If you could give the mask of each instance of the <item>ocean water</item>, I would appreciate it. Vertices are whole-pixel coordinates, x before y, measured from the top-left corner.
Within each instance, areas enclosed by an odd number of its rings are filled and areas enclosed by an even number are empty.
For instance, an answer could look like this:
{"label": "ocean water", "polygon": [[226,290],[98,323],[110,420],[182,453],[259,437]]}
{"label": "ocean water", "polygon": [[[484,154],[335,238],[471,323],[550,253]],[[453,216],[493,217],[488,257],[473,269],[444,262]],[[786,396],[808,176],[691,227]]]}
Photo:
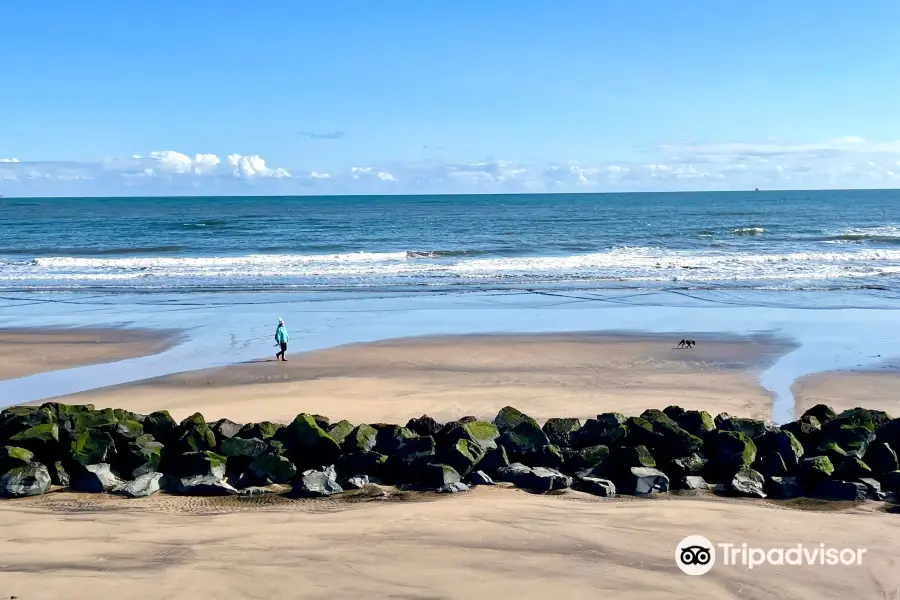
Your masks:
{"label": "ocean water", "polygon": [[384,197],[247,197],[30,199],[0,198],[0,292],[181,293],[226,291],[401,292],[520,290],[641,290],[772,291],[859,290],[893,297],[900,289],[900,190],[786,192]]}

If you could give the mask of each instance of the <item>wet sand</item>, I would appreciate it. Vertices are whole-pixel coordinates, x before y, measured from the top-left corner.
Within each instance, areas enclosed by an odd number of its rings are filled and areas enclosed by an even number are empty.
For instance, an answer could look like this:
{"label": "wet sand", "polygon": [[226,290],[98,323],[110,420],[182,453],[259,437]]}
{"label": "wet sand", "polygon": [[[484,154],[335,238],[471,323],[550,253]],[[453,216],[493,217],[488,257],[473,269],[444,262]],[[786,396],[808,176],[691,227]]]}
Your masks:
{"label": "wet sand", "polygon": [[[162,496],[134,501],[66,493],[0,503],[0,595],[30,600],[128,597],[137,600],[212,598],[406,598],[429,599],[513,598],[536,599],[648,598],[745,599],[897,598],[900,593],[900,519],[867,505],[831,513],[791,510],[759,502],[692,499],[603,500],[572,492],[563,496],[535,496],[518,490],[479,488],[475,492],[423,501],[373,501],[357,504],[324,500],[272,502]],[[684,536],[702,534],[715,543],[731,542],[764,548],[820,545],[867,549],[862,566],[763,566],[750,570],[718,564],[709,574],[693,578],[681,573],[674,564],[674,548]]]}
{"label": "wet sand", "polygon": [[166,408],[178,419],[199,411],[209,419],[226,417],[239,422],[266,420],[288,421],[303,411],[356,422],[402,422],[425,413],[443,421],[469,415],[491,419],[504,405],[513,405],[540,420],[555,416],[590,417],[609,410],[637,415],[647,408],[663,408],[669,405],[768,419],[771,415],[772,396],[756,382],[756,372],[787,350],[785,344],[768,338],[700,338],[695,349],[676,349],[671,338],[656,336],[616,336],[585,334],[548,335],[460,336],[415,338],[351,345],[289,356],[287,364],[272,359],[211,370],[197,371],[77,394],[60,400],[123,408],[144,413]]}
{"label": "wet sand", "polygon": [[75,328],[43,330],[23,329],[0,329],[0,380],[22,377],[39,373],[87,365],[111,362],[155,354],[163,351],[174,344],[178,336],[176,332],[151,330],[123,329],[90,329]]}
{"label": "wet sand", "polygon": [[828,404],[838,411],[860,406],[871,409],[882,410],[895,417],[900,417],[900,375],[895,368],[884,372],[846,371],[828,372],[806,376],[796,381],[793,386],[798,417],[806,410],[819,403]]}

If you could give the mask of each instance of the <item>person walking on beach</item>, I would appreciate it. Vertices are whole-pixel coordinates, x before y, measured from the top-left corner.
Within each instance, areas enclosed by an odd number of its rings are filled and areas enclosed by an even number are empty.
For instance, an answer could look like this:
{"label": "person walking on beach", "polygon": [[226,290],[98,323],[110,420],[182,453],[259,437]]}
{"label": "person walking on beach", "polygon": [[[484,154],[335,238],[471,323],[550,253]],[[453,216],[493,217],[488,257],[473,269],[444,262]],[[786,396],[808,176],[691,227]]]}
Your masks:
{"label": "person walking on beach", "polygon": [[281,349],[276,355],[276,360],[286,361],[285,355],[289,339],[289,335],[284,323],[283,319],[279,318],[278,325],[275,334],[275,340]]}

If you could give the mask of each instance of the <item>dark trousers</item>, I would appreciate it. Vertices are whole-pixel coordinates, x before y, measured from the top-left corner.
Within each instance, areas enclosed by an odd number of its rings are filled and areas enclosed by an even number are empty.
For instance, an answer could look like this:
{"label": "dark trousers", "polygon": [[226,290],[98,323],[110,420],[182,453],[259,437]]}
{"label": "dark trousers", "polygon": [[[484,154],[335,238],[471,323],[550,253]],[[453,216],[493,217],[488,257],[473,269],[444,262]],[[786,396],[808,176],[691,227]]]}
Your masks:
{"label": "dark trousers", "polygon": [[276,354],[276,358],[281,357],[283,359],[287,349],[287,344],[286,342],[282,342],[281,344],[280,342],[280,352]]}

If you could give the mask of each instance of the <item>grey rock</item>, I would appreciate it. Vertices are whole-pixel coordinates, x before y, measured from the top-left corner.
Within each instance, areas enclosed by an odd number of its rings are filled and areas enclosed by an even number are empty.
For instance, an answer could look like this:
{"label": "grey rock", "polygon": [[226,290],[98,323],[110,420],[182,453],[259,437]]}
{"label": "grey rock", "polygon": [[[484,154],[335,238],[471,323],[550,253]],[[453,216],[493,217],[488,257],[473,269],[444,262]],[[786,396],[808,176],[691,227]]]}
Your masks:
{"label": "grey rock", "polygon": [[730,481],[717,487],[716,491],[724,494],[762,498],[766,497],[764,490],[765,479],[760,473],[747,467],[743,467],[733,476]]}
{"label": "grey rock", "polygon": [[70,488],[76,491],[95,493],[101,493],[108,492],[115,488],[124,484],[122,480],[117,477],[111,472],[110,465],[106,463],[100,463],[80,467],[75,474],[71,475],[70,480]]}
{"label": "grey rock", "polygon": [[460,481],[442,486],[436,490],[439,493],[457,493],[462,492],[469,491],[469,486],[464,483]]}
{"label": "grey rock", "polygon": [[51,485],[51,476],[46,466],[40,463],[33,462],[26,465],[13,468],[0,477],[0,497],[6,497],[10,498],[40,495],[48,491]]}
{"label": "grey rock", "polygon": [[539,467],[532,468],[519,463],[513,463],[508,466],[498,469],[497,474],[498,480],[512,483],[517,487],[530,490],[539,493],[545,493],[553,490],[569,488],[572,484],[572,478],[565,475],[555,469]]}
{"label": "grey rock", "polygon": [[669,478],[662,472],[657,469],[648,467],[632,467],[619,481],[617,487],[627,493],[638,495],[645,495],[653,493],[661,493],[668,492],[670,485]]}
{"label": "grey rock", "polygon": [[160,491],[161,487],[160,482],[163,476],[163,473],[152,472],[140,476],[133,480],[113,488],[112,492],[134,498],[148,497]]}
{"label": "grey rock", "polygon": [[244,426],[224,418],[216,421],[212,428],[217,440],[229,439],[235,437],[241,430]]}
{"label": "grey rock", "polygon": [[341,486],[347,489],[355,490],[357,489],[361,489],[370,484],[370,480],[368,475],[355,475],[355,476],[348,478],[344,486]]}
{"label": "grey rock", "polygon": [[833,500],[840,500],[862,502],[866,500],[868,496],[868,489],[865,484],[857,482],[849,482],[838,480],[824,480],[815,489],[813,495],[818,498]]}
{"label": "grey rock", "polygon": [[885,495],[882,491],[880,482],[873,478],[860,478],[859,482],[866,486],[868,494],[868,498],[874,500],[884,500]]}
{"label": "grey rock", "polygon": [[276,493],[281,490],[273,486],[251,486],[238,490],[238,495],[244,497],[253,497]]}
{"label": "grey rock", "polygon": [[476,486],[479,485],[487,485],[491,486],[496,484],[495,483],[492,478],[483,471],[478,470],[480,471],[476,471],[469,476],[469,483]]}
{"label": "grey rock", "polygon": [[196,496],[226,496],[235,495],[239,492],[234,487],[224,480],[213,475],[197,475],[199,476],[188,477],[180,479],[177,484],[177,491],[182,494]]}
{"label": "grey rock", "polygon": [[772,477],[769,483],[766,487],[770,496],[781,499],[789,499],[803,496],[803,487],[796,477],[790,477]]}
{"label": "grey rock", "polygon": [[575,479],[573,486],[576,490],[602,497],[613,498],[616,494],[616,488],[613,482],[607,479],[590,476],[582,476]]}
{"label": "grey rock", "polygon": [[709,490],[712,486],[706,482],[702,476],[690,475],[688,476],[684,476],[680,481],[680,488],[686,490]]}
{"label": "grey rock", "polygon": [[330,466],[320,470],[311,469],[303,472],[295,483],[292,489],[291,494],[295,496],[306,497],[321,497],[343,492],[343,488],[339,484],[337,480],[337,475],[334,466]]}

